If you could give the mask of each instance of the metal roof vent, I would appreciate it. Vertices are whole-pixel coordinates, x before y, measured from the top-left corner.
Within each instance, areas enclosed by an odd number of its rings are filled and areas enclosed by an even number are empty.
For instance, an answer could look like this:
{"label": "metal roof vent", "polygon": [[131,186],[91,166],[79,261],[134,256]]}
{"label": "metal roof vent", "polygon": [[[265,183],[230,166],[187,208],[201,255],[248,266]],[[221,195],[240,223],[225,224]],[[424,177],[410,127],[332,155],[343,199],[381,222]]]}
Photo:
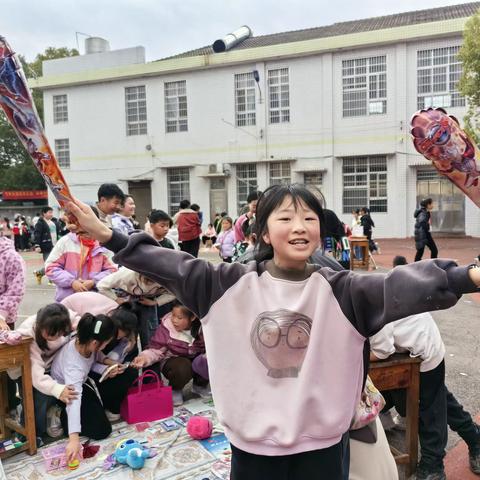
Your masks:
{"label": "metal roof vent", "polygon": [[229,50],[235,46],[242,42],[248,38],[252,35],[252,31],[248,26],[244,25],[238,29],[222,38],[217,40],[213,43],[212,47],[215,53],[220,53]]}

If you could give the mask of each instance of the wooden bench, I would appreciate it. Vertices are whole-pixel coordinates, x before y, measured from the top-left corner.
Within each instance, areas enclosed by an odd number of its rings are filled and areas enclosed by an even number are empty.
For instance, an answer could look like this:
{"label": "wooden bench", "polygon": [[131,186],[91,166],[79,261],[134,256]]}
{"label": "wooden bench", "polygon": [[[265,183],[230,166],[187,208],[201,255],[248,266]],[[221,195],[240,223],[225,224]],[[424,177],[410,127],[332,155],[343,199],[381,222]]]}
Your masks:
{"label": "wooden bench", "polygon": [[[0,429],[3,437],[9,439],[12,430],[26,436],[26,443],[20,447],[0,453],[0,458],[5,458],[20,452],[27,450],[30,455],[35,455],[37,450],[36,443],[35,422],[34,411],[31,368],[30,357],[30,350],[31,338],[25,338],[17,345],[0,344]],[[6,370],[15,367],[22,367],[22,397],[25,421],[25,428],[8,416],[7,375]]]}
{"label": "wooden bench", "polygon": [[420,366],[421,360],[418,358],[412,358],[407,354],[395,354],[385,360],[370,363],[369,375],[378,390],[383,391],[397,389],[406,389],[406,438],[405,440],[407,452],[403,453],[392,447],[391,450],[397,464],[402,464],[406,465],[406,479],[415,471],[418,460],[418,433],[419,411],[419,382]]}

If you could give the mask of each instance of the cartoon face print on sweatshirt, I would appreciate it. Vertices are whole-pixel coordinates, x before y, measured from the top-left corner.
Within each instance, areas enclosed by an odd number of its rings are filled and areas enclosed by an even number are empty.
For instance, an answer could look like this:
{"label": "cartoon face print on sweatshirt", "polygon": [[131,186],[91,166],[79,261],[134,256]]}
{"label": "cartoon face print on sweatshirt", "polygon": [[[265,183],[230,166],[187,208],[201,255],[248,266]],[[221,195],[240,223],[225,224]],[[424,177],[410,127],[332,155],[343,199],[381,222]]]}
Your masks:
{"label": "cartoon face print on sweatshirt", "polygon": [[250,336],[252,347],[258,359],[267,369],[267,375],[274,378],[297,377],[303,363],[309,343],[312,321],[309,317],[299,313],[285,309],[280,309],[274,311],[262,312],[256,319],[252,327]]}

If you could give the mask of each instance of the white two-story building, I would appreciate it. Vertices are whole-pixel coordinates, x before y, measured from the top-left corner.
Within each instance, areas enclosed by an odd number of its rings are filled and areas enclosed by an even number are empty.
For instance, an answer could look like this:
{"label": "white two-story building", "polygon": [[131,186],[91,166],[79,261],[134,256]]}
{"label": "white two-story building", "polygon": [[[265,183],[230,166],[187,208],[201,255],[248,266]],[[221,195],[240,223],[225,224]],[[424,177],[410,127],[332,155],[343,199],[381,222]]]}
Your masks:
{"label": "white two-story building", "polygon": [[143,46],[109,52],[106,42],[90,38],[90,49],[96,45],[98,53],[44,62],[43,77],[31,83],[44,92],[46,131],[73,191],[82,200],[94,202],[99,184],[113,181],[136,197],[140,222],[151,208],[162,208],[173,214],[184,197],[201,206],[207,222],[215,212],[226,211],[235,217],[250,191],[281,182],[300,182],[320,187],[328,204],[345,222],[350,222],[352,208],[369,207],[376,225],[375,237],[405,237],[413,234],[413,212],[421,197],[432,196],[435,201],[434,230],[480,236],[480,216],[477,207],[429,165],[414,149],[409,133],[409,119],[417,109],[429,106],[443,107],[461,120],[465,113],[465,101],[456,90],[462,67],[457,55],[462,42],[462,31],[468,18],[480,7],[480,2],[453,6],[334,24],[329,26],[248,38],[224,53],[215,53],[210,46],[146,64]]}

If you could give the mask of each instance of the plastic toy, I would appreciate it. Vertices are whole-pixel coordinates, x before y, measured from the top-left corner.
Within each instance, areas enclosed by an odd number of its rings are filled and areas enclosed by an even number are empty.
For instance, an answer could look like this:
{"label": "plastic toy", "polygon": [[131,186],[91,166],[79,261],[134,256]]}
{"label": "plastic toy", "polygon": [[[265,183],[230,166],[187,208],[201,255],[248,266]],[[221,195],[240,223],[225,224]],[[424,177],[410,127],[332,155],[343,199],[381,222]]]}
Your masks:
{"label": "plastic toy", "polygon": [[[67,468],[71,470],[78,468],[80,461],[77,459],[72,462],[68,465],[67,458],[65,453],[66,445],[62,444],[47,448],[42,450],[42,455],[44,459],[44,463],[46,471],[48,472],[62,468]],[[83,458],[82,453],[80,451],[81,458]],[[73,466],[74,462],[76,462],[75,465],[77,466]]]}
{"label": "plastic toy", "polygon": [[113,455],[116,461],[121,464],[125,464],[129,466],[133,469],[141,469],[144,465],[145,459],[150,457],[150,453],[149,449],[143,447],[140,443],[135,440],[131,439],[126,439],[128,440],[123,440],[117,444],[117,447]]}
{"label": "plastic toy", "polygon": [[480,151],[475,144],[461,128],[458,120],[441,108],[429,108],[415,113],[411,120],[411,133],[416,150],[431,162],[440,174],[446,177],[468,196],[480,208]]}

